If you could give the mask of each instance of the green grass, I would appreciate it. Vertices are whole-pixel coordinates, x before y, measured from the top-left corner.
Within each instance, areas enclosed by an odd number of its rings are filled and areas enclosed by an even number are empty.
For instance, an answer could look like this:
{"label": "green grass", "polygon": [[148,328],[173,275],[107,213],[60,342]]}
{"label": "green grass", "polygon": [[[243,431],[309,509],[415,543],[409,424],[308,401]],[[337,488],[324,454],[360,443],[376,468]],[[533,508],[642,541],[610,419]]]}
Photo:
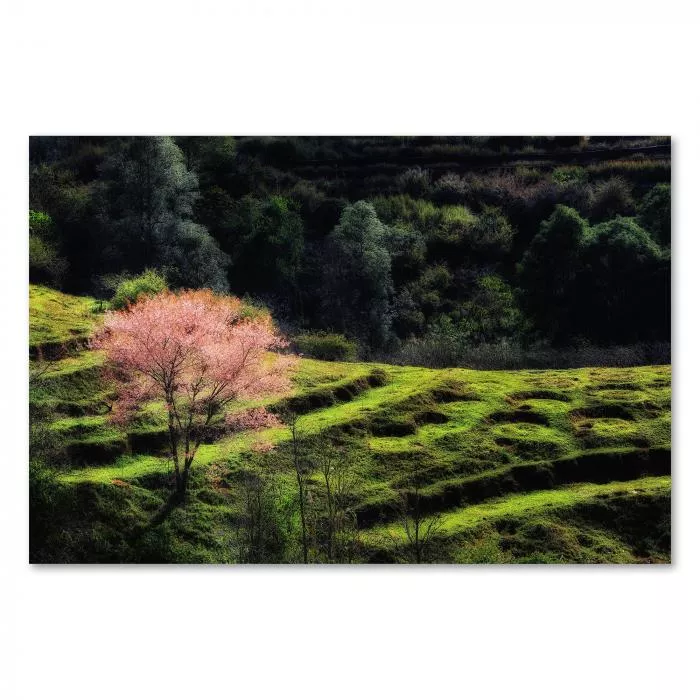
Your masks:
{"label": "green grass", "polygon": [[[441,522],[440,533],[444,537],[461,533],[485,522],[496,520],[506,517],[518,517],[527,514],[547,512],[570,507],[583,503],[589,503],[596,499],[625,494],[644,495],[667,492],[670,488],[671,482],[670,477],[649,477],[627,482],[616,482],[604,484],[574,484],[563,488],[542,490],[526,494],[515,495],[459,509],[445,513]],[[365,535],[368,542],[379,541],[390,535],[401,536],[401,525],[394,523],[369,530]]]}
{"label": "green grass", "polygon": [[61,476],[61,481],[68,483],[92,483],[111,484],[115,479],[128,480],[148,475],[159,474],[168,474],[172,469],[172,463],[166,460],[155,456],[139,455],[133,457],[124,455],[113,464],[108,467],[89,467],[73,470]]}
{"label": "green grass", "polygon": [[98,316],[93,312],[95,300],[89,297],[79,297],[68,295],[41,285],[30,285],[29,305],[30,313],[30,325],[29,344],[30,348],[49,344],[54,345],[67,343],[78,340],[85,340],[95,327]]}
{"label": "green grass", "polygon": [[[438,556],[439,561],[666,561],[671,554],[662,533],[655,539],[644,536],[644,517],[663,521],[666,506],[648,510],[668,496],[671,430],[671,366],[558,370],[486,371],[391,366],[372,363],[340,363],[301,359],[288,394],[234,405],[232,411],[261,403],[276,411],[292,407],[301,413],[298,423],[304,442],[320,437],[363,457],[355,499],[367,559],[391,560],[384,540],[401,537],[394,519],[398,491],[417,478],[425,506],[444,515]],[[115,390],[102,379],[103,356],[95,351],[76,351],[51,364],[32,382],[30,404],[50,416],[50,429],[68,444],[62,463],[53,465],[61,488],[97,494],[105,509],[93,517],[123,522],[111,509],[127,500],[141,514],[133,522],[148,521],[146,511],[165,501],[172,467],[159,442],[166,425],[163,403],[144,404],[132,425],[117,427],[108,418]],[[231,539],[227,529],[242,505],[235,478],[253,462],[275,471],[290,460],[290,432],[283,427],[232,435],[201,447],[193,464],[200,494],[178,517],[177,531],[159,531],[171,561],[229,561]],[[88,334],[96,321],[91,302],[33,286],[31,312],[34,343],[53,343]],[[585,521],[585,510],[614,501],[619,512],[613,521]],[[638,513],[631,521],[632,534],[617,531],[629,513]],[[273,444],[273,451],[256,455],[255,446],[260,440]],[[212,485],[212,473],[228,485],[223,490]],[[514,522],[512,534],[502,533],[503,520]],[[286,482],[285,500],[293,500],[293,485]],[[312,490],[321,488],[314,476]]]}

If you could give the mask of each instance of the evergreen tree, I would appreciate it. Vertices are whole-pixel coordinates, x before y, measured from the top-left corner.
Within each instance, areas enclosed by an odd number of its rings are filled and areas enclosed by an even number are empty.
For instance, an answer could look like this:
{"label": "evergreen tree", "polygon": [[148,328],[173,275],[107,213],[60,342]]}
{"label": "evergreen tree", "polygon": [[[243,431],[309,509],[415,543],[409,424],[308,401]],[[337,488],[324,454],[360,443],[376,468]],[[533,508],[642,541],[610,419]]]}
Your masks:
{"label": "evergreen tree", "polygon": [[592,227],[583,254],[586,273],[579,286],[586,305],[581,307],[578,320],[581,333],[599,342],[635,342],[644,338],[659,340],[670,340],[670,252],[661,248],[643,228],[632,217],[618,217]]}
{"label": "evergreen tree", "polygon": [[391,268],[391,256],[387,249],[388,229],[379,219],[372,205],[363,200],[344,208],[339,223],[328,237],[326,264],[324,279],[326,293],[324,301],[328,321],[345,333],[361,339],[373,347],[381,347],[388,341],[391,322],[389,311],[389,302],[392,291]]}
{"label": "evergreen tree", "polygon": [[283,297],[289,301],[289,310],[299,312],[299,277],[304,246],[304,227],[296,205],[289,197],[272,196],[262,200],[248,196],[240,200],[230,221],[231,228],[226,240],[233,259],[231,279],[236,289],[242,292],[267,293]]}
{"label": "evergreen tree", "polygon": [[581,300],[577,293],[577,282],[582,265],[581,252],[590,230],[588,223],[574,209],[558,204],[553,214],[540,225],[540,230],[527,249],[519,266],[519,274],[523,306],[528,311],[536,329],[556,342],[568,341],[577,330],[576,321],[578,304]]}
{"label": "evergreen tree", "polygon": [[193,207],[199,193],[197,175],[187,168],[182,152],[171,137],[135,137],[121,140],[102,166],[100,189],[100,211],[108,265],[114,270],[137,272],[145,268],[158,268],[166,271],[172,284],[190,287],[204,286],[221,291],[227,290],[226,268],[228,259],[202,225],[193,221]]}

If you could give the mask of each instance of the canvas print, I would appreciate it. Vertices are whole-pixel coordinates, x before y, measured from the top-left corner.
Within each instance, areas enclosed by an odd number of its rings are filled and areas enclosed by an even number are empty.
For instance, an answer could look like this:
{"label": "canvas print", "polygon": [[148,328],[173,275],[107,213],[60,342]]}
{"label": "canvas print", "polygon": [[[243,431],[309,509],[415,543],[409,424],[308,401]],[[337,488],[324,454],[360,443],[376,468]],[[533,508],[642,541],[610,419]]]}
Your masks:
{"label": "canvas print", "polygon": [[29,559],[31,563],[412,564],[652,564],[671,562],[671,139],[658,136],[240,136],[36,136],[29,139]]}

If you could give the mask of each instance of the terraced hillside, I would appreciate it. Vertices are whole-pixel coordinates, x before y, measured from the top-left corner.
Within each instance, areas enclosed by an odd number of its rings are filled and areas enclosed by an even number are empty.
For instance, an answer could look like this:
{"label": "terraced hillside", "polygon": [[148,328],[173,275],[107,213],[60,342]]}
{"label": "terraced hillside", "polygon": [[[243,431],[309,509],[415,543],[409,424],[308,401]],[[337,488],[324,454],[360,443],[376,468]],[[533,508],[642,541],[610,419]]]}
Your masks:
{"label": "terraced hillside", "polygon": [[[424,517],[441,514],[423,560],[449,562],[670,562],[671,424],[671,366],[508,371],[441,370],[362,363],[334,363],[302,359],[290,394],[270,398],[265,404],[284,418],[295,415],[302,448],[330,450],[350,465],[352,478],[346,506],[352,514],[352,561],[390,562],[411,560],[411,549],[401,521],[401,493],[414,488]],[[44,421],[61,454],[33,508],[37,510],[32,557],[38,561],[118,561],[241,562],[241,530],[250,498],[250,474],[274,474],[276,537],[268,561],[300,561],[291,435],[288,426],[232,435],[213,432],[198,453],[190,498],[184,507],[169,508],[170,476],[163,408],[156,403],[144,406],[133,425],[120,429],[108,420],[113,393],[101,376],[102,357],[81,343],[100,318],[89,299],[70,303],[60,295],[64,310],[58,329],[44,329],[33,356],[63,355],[56,361],[32,360],[32,416]],[[324,486],[319,459],[310,458],[308,506],[312,515],[322,508]],[[40,288],[31,291],[32,329],[41,327],[41,313],[55,293]],[[311,551],[311,561],[328,561],[318,523],[318,543]]]}

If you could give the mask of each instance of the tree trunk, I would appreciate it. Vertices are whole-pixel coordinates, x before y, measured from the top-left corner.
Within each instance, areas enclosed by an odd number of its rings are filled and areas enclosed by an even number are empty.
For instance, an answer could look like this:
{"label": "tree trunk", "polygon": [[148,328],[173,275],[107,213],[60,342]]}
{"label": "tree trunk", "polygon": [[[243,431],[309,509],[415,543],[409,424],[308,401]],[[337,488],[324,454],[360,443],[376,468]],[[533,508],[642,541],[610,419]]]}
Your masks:
{"label": "tree trunk", "polygon": [[302,479],[301,475],[298,473],[297,477],[299,490],[300,510],[302,533],[302,539],[303,559],[305,564],[308,563],[308,548],[306,527],[305,506],[304,497],[305,497]]}
{"label": "tree trunk", "polygon": [[[169,409],[168,414],[168,418],[169,438],[171,454],[173,460],[176,485],[176,492],[179,494],[184,492],[184,488],[182,482],[182,474],[179,466],[178,443],[178,437],[172,413]],[[170,401],[173,399],[167,399]]]}
{"label": "tree trunk", "polygon": [[328,477],[326,475],[325,479],[327,500],[328,512],[328,558],[329,562],[333,562],[333,551],[334,529],[334,521],[335,517],[333,505],[333,497]]}

